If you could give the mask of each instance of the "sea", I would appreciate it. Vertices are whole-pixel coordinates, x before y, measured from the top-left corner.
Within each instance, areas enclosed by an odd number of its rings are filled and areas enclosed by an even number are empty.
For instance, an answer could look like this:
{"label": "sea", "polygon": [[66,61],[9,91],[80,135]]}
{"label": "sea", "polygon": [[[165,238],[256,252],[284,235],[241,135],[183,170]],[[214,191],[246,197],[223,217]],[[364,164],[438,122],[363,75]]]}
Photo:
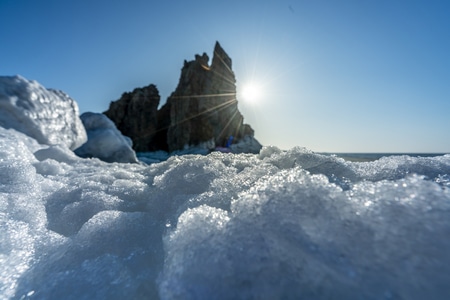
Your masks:
{"label": "sea", "polygon": [[326,152],[318,152],[321,154],[335,156],[342,158],[348,161],[357,162],[368,162],[377,160],[383,157],[401,156],[418,157],[433,157],[442,156],[448,153],[377,153],[342,153],[338,152],[334,153]]}

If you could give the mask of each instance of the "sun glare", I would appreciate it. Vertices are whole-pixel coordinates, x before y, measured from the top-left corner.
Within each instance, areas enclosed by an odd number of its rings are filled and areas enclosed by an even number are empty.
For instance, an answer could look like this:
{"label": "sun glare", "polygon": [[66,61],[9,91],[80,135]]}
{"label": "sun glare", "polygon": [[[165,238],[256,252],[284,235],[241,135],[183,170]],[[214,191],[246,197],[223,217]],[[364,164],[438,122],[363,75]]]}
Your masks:
{"label": "sun glare", "polygon": [[260,87],[256,84],[254,83],[250,83],[252,84],[247,84],[244,86],[243,87],[241,92],[242,100],[245,101],[252,102],[256,102],[260,99],[261,95],[261,91]]}

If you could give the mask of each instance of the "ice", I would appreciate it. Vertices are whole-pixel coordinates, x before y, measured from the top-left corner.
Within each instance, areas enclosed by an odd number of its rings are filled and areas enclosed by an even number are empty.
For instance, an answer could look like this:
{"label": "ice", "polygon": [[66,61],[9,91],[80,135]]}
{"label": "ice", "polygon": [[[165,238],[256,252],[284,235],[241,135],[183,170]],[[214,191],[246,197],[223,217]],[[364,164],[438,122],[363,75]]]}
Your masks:
{"label": "ice", "polygon": [[230,144],[230,148],[233,153],[251,153],[258,154],[262,148],[262,146],[254,137],[247,135],[242,140],[235,144]]}
{"label": "ice", "polygon": [[31,81],[19,76],[0,76],[0,126],[6,128],[11,128],[24,133],[36,139],[39,143],[51,145],[58,144],[63,144],[71,149],[75,149],[86,141],[86,133],[82,124],[78,116],[79,112],[77,103],[66,94],[57,90],[47,89],[35,81]]}
{"label": "ice", "polygon": [[88,112],[81,115],[81,119],[88,135],[88,141],[79,148],[75,150],[76,154],[82,157],[95,157],[107,162],[134,163],[138,162],[136,155],[132,147],[132,142],[130,138],[123,136],[112,121],[105,114]]}
{"label": "ice", "polygon": [[190,146],[186,145],[184,149],[180,150],[176,150],[169,153],[165,151],[143,152],[137,153],[138,159],[143,162],[148,164],[165,161],[172,156],[177,156],[190,154],[194,154],[207,155],[213,151],[239,154],[244,153],[251,153],[258,154],[262,148],[262,147],[256,139],[250,136],[245,136],[242,140],[235,144],[231,144],[229,148],[223,147],[215,147],[214,140],[210,140],[206,142],[194,146]]}
{"label": "ice", "polygon": [[300,147],[284,151],[274,147],[264,147],[259,154],[229,154],[214,152],[207,155],[172,155],[162,162],[149,164],[107,163],[97,159],[76,157],[66,145],[42,145],[19,131],[0,128],[0,299],[13,299],[265,299],[446,299],[450,292],[450,218],[450,154],[433,158],[402,156],[387,157],[373,162],[349,162],[337,157],[321,155]]}
{"label": "ice", "polygon": [[[331,185],[324,175],[310,175],[301,168],[293,168],[259,180],[251,189],[232,202],[231,213],[203,206],[184,212],[179,219],[178,228],[166,240],[167,256],[160,288],[167,299],[181,298],[188,299],[249,299],[391,299],[422,299],[428,296],[434,299],[444,299],[449,290],[445,284],[450,275],[446,266],[450,259],[448,253],[450,243],[445,237],[449,232],[449,224],[444,220],[449,211],[449,195],[433,183],[414,176],[397,182],[369,183],[363,181],[363,193],[359,194],[361,187],[356,184],[357,196],[342,192],[336,185]],[[446,203],[429,205],[438,199]],[[398,185],[416,187],[399,189]]]}

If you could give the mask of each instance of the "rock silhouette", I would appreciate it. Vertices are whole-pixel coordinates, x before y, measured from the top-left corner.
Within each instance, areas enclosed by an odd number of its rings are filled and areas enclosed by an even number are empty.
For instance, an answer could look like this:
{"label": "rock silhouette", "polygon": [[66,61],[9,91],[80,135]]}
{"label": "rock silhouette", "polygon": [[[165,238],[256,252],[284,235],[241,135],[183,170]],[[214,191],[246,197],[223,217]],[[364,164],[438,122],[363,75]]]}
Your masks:
{"label": "rock silhouette", "polygon": [[177,88],[167,100],[167,104],[170,108],[170,125],[167,136],[169,151],[180,150],[187,146],[195,145],[212,140],[216,146],[224,146],[231,135],[237,142],[247,135],[253,136],[254,132],[249,125],[243,125],[243,117],[237,106],[235,78],[232,68],[232,61],[217,41],[216,43],[212,63],[208,65],[209,58],[206,53],[195,56],[195,60],[189,62],[185,61]]}
{"label": "rock silhouette", "polygon": [[[108,111],[104,112],[116,125],[121,132],[132,139],[135,150],[141,152],[159,150],[171,151],[181,150],[201,145],[212,149],[225,146],[232,135],[234,144],[250,137],[258,144],[254,137],[254,132],[252,128],[243,122],[243,117],[237,106],[235,77],[232,68],[232,60],[217,41],[210,66],[208,54],[196,55],[193,61],[184,61],[178,85],[161,109],[157,110],[160,98],[157,88],[152,84],[146,87],[136,89],[130,93],[124,93],[119,100],[111,103]],[[255,152],[254,146],[249,152]]]}
{"label": "rock silhouette", "polygon": [[131,92],[123,93],[120,99],[110,103],[109,109],[103,113],[115,123],[116,127],[122,134],[131,138],[133,142],[133,150],[143,152],[159,149],[152,144],[157,130],[157,116],[160,97],[159,93],[155,85],[151,84],[145,87],[135,89]]}

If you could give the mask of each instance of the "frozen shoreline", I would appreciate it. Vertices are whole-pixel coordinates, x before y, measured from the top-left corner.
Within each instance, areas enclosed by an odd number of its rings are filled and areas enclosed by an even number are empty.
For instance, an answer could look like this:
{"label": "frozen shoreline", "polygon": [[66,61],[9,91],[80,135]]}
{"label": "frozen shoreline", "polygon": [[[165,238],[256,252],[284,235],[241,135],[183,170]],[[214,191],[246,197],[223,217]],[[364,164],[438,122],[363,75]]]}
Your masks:
{"label": "frozen shoreline", "polygon": [[450,241],[446,238],[450,228],[450,156],[428,157],[395,156],[364,163],[354,163],[338,157],[318,154],[299,147],[284,151],[274,147],[266,147],[258,154],[227,154],[216,152],[206,155],[173,156],[162,162],[150,164],[105,163],[97,159],[77,158],[68,148],[39,145],[32,139],[16,131],[0,128],[0,222],[4,230],[0,237],[1,298],[10,299],[30,295],[38,299],[146,298],[175,299],[244,299],[248,298],[377,299],[392,295],[400,299],[445,299],[449,292]]}

